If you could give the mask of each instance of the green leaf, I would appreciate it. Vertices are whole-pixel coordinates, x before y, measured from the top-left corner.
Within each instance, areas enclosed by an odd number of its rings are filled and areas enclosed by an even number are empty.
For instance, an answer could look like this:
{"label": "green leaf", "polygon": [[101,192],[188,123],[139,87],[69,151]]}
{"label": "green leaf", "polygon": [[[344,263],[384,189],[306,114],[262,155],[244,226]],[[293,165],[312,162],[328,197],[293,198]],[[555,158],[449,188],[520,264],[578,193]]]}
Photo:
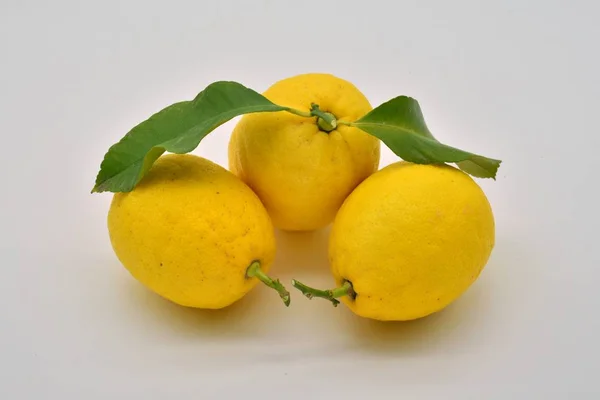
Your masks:
{"label": "green leaf", "polygon": [[213,83],[207,87],[192,100],[176,103],[158,112],[132,129],[117,143],[110,147],[103,160],[92,192],[124,192],[131,191],[149,170],[153,164],[165,151],[173,153],[183,154],[194,150],[203,138],[217,127],[239,115],[258,112],[276,112],[288,109],[273,103],[260,94],[236,82],[221,81]]}
{"label": "green leaf", "polygon": [[378,138],[383,142],[397,155],[406,161],[420,164],[451,163],[456,163],[459,168],[471,175],[482,178],[495,178],[501,161],[484,157],[443,144],[436,140],[429,130],[426,124],[418,102],[410,97],[399,96],[377,107],[357,121],[351,124]]}

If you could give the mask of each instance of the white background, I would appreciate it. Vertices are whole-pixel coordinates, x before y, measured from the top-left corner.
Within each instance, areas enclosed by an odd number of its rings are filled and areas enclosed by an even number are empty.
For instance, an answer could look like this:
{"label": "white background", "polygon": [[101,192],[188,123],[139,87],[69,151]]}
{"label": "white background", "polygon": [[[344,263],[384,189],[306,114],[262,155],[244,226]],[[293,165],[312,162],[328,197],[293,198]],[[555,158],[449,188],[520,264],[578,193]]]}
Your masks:
{"label": "white background", "polygon": [[[4,151],[0,161],[1,203],[0,350],[0,399],[207,399],[247,397],[289,399],[426,399],[589,399],[598,398],[600,276],[597,154],[600,148],[598,121],[600,101],[599,4],[593,1],[278,1],[35,1],[0,1],[0,134]],[[89,194],[104,152],[133,126],[168,104],[193,97],[213,80],[236,80],[261,92],[278,79],[305,72],[330,72],[355,83],[375,105],[402,93],[419,99],[431,131],[445,143],[504,160],[497,181],[479,180],[492,204],[497,222],[497,246],[480,280],[459,300],[440,314],[412,323],[377,323],[357,318],[346,309],[295,294],[287,310],[270,289],[259,287],[235,307],[219,312],[194,311],[173,305],[144,289],[120,266],[110,248],[105,221],[111,195]],[[278,255],[273,271],[289,284],[291,277],[323,286],[330,285],[326,259],[327,231],[301,234],[278,233]],[[226,166],[226,146],[234,120],[209,135],[195,152]],[[397,160],[386,148],[381,165]]]}

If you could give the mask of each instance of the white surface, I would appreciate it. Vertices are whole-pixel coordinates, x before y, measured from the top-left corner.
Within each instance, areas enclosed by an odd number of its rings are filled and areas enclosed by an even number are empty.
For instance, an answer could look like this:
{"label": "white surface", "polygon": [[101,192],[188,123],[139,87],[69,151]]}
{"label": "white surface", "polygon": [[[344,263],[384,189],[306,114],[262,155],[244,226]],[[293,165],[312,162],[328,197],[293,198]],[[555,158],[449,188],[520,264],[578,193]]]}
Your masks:
{"label": "white surface", "polygon": [[[599,226],[597,157],[600,146],[597,115],[600,102],[599,3],[556,1],[338,1],[210,1],[169,2],[75,1],[33,2],[5,0],[0,3],[0,131],[4,153],[0,161],[1,182],[0,399],[112,399],[239,398],[250,395],[265,398],[483,399],[598,398],[600,268],[595,235]],[[419,99],[433,134],[450,144],[504,160],[497,181],[479,181],[491,200],[497,220],[497,246],[481,278],[460,300],[439,315],[408,324],[381,324],[359,319],[344,308],[294,295],[290,309],[283,308],[273,291],[259,287],[238,305],[221,312],[192,311],[174,306],[143,289],[117,262],[109,246],[105,222],[110,195],[89,195],[103,153],[131,127],[164,106],[193,96],[212,81],[231,78],[260,91],[282,77],[310,71],[331,72],[355,83],[376,104],[403,93]],[[326,231],[309,234],[280,234],[275,272],[287,282],[293,277],[316,284],[329,284],[326,260]],[[195,152],[226,166],[226,146],[233,121],[211,134]],[[386,149],[382,166],[396,159]]]}

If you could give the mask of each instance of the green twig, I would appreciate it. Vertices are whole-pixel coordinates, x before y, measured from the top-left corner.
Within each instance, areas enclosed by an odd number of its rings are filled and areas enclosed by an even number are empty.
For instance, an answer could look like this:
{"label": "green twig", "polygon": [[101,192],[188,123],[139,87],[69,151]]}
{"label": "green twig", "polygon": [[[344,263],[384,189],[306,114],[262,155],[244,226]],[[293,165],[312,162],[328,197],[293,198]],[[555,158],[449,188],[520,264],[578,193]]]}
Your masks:
{"label": "green twig", "polygon": [[318,105],[313,103],[311,106],[311,114],[317,117],[317,124],[322,131],[329,132],[334,130],[337,126],[337,121],[335,116],[329,112],[325,112],[320,109]]}
{"label": "green twig", "polygon": [[249,278],[253,278],[255,277],[265,284],[267,286],[277,291],[286,306],[289,306],[290,302],[290,294],[287,290],[281,283],[278,279],[274,280],[262,271],[261,268],[260,262],[254,260],[248,268],[245,275]]}
{"label": "green twig", "polygon": [[313,288],[306,285],[296,280],[292,280],[292,285],[297,289],[303,293],[307,298],[311,299],[315,297],[325,299],[331,301],[335,308],[340,302],[336,299],[344,296],[348,296],[353,299],[357,296],[350,281],[345,281],[343,285],[339,287],[333,289],[327,290],[322,290]]}
{"label": "green twig", "polygon": [[308,118],[313,117],[313,116],[310,111],[303,111],[288,107],[285,111],[292,113],[292,114]]}
{"label": "green twig", "polygon": [[[327,133],[332,131],[337,128],[339,122],[333,114],[328,112],[322,111],[317,104],[313,103],[311,105],[311,112],[303,111],[292,108],[286,108],[286,111],[296,115],[309,118],[312,117],[316,117],[319,129]],[[343,124],[350,125],[350,122],[343,121]]]}

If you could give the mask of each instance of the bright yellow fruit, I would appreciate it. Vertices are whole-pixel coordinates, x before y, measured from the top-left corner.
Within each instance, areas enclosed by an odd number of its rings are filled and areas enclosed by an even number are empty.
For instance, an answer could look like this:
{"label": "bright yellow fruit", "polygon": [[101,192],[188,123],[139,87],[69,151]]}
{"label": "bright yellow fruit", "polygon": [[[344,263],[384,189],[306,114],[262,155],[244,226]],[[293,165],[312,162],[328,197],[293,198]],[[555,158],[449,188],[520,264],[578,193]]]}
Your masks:
{"label": "bright yellow fruit", "polygon": [[357,294],[355,299],[345,296],[340,299],[357,315],[379,320],[410,320],[426,316],[442,309],[459,297],[477,278],[488,260],[495,243],[494,219],[490,205],[484,193],[471,177],[456,168],[448,166],[421,165],[399,162],[384,168],[367,179],[348,197],[336,217],[330,238],[329,255],[333,275],[340,286],[348,280]]}
{"label": "bright yellow fruit", "polygon": [[[307,118],[285,112],[246,114],[234,129],[229,146],[229,168],[251,187],[261,199],[272,218],[274,225],[285,230],[311,230],[323,227],[330,223],[346,197],[364,179],[378,169],[380,150],[379,140],[356,128],[340,125],[329,133],[320,130],[315,118]],[[316,103],[322,111],[331,113],[339,120],[354,121],[371,110],[371,105],[364,95],[349,82],[328,74],[304,74],[278,81],[263,94],[274,103],[309,112],[312,103]]]}
{"label": "bright yellow fruit", "polygon": [[262,271],[267,272],[274,258],[275,242],[272,224],[264,206],[250,188],[227,170],[205,159],[196,156],[168,154],[158,159],[149,172],[132,192],[115,194],[108,214],[108,225],[111,242],[118,259],[136,279],[156,293],[178,304],[191,307],[215,309],[227,306],[242,298],[259,281],[246,278],[246,270],[253,261],[260,261]]}

